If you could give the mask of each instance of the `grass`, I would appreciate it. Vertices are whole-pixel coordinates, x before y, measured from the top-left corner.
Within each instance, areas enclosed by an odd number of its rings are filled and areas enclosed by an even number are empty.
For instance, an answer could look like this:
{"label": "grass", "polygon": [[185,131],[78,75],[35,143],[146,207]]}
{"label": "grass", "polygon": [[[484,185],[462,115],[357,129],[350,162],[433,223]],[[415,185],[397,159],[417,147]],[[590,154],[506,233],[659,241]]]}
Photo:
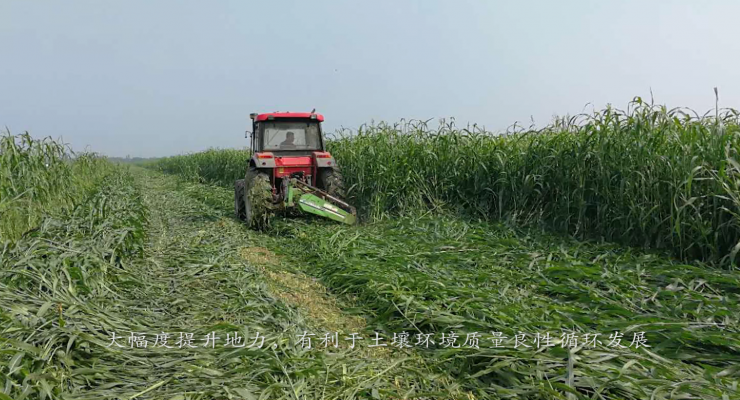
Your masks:
{"label": "grass", "polygon": [[[432,372],[450,374],[470,398],[566,398],[569,393],[579,398],[632,399],[651,398],[738,398],[736,359],[740,359],[740,324],[736,311],[740,302],[740,278],[736,272],[676,261],[659,254],[647,253],[611,245],[582,242],[532,231],[519,231],[503,225],[436,217],[405,217],[350,228],[316,219],[277,219],[266,246],[288,261],[293,277],[302,273],[316,278],[350,307],[344,309],[365,320],[364,337],[380,332],[389,344],[394,333],[433,333],[438,344],[442,333],[457,332],[461,345],[467,333],[477,332],[482,335],[480,349],[417,348],[405,350],[414,357],[423,357]],[[554,345],[542,351],[513,349],[510,342],[502,349],[491,348],[490,331],[501,332],[508,338],[525,331],[530,346],[535,333],[551,332]],[[224,188],[195,186],[188,188],[189,195],[207,202],[227,215],[231,210],[231,192]],[[594,348],[582,347],[571,353],[558,342],[562,333],[599,333],[602,343]],[[609,336],[615,329],[622,333],[627,346],[635,332],[645,332],[650,348],[615,349],[609,346]],[[404,380],[402,370],[394,373]],[[294,282],[290,286],[305,287]]]}
{"label": "grass", "polygon": [[177,175],[196,182],[216,184],[233,189],[234,181],[244,178],[251,154],[248,150],[224,149],[211,149],[191,154],[168,157],[143,164],[165,173]]}
{"label": "grass", "polygon": [[[3,248],[0,257],[0,373],[4,378],[0,399],[111,399],[130,398],[187,399],[234,398],[245,399],[370,398],[373,394],[400,398],[404,392],[419,398],[461,398],[460,390],[445,373],[431,373],[412,358],[363,360],[348,350],[327,351],[305,350],[295,342],[298,332],[325,328],[320,321],[311,321],[299,308],[280,298],[307,298],[285,286],[275,293],[263,266],[244,258],[239,248],[258,247],[254,235],[230,218],[231,212],[218,210],[188,194],[192,184],[181,185],[174,179],[136,169],[114,168],[78,206],[46,217],[38,228]],[[177,331],[194,333],[198,349],[179,348],[170,340],[171,349],[153,348],[154,335],[164,332],[177,336]],[[238,332],[246,341],[259,332],[268,339],[263,349],[223,347],[226,335]],[[132,332],[145,334],[149,341],[147,349],[129,348],[126,338]],[[222,340],[215,348],[203,348],[202,338],[212,331]],[[117,334],[123,347],[110,346],[113,332]],[[403,381],[395,381],[392,376],[403,376]]]}
{"label": "grass", "polygon": [[528,130],[497,136],[476,127],[461,129],[449,123],[432,130],[422,122],[364,126],[352,135],[340,135],[329,147],[341,165],[352,202],[372,221],[419,210],[446,210],[491,220],[504,220],[527,226],[539,226],[583,239],[592,238],[639,247],[671,250],[675,256],[687,260],[698,259],[724,265],[736,264],[740,232],[738,192],[740,181],[738,154],[740,147],[740,125],[737,111],[729,110],[710,116],[698,116],[686,109],[671,109],[645,103],[638,97],[625,112],[609,108],[586,115],[560,119],[540,130]]}
{"label": "grass", "polygon": [[[306,272],[316,276],[334,292],[351,296],[360,304],[370,327],[392,338],[394,332],[433,333],[438,341],[443,333],[457,332],[461,345],[467,333],[478,332],[488,341],[491,332],[502,332],[508,339],[524,331],[531,345],[536,333],[550,332],[554,339],[553,347],[539,349],[492,348],[489,342],[477,349],[449,349],[439,345],[425,352],[430,362],[452,373],[464,387],[481,398],[515,396],[530,398],[560,398],[571,392],[583,398],[724,398],[739,397],[737,361],[740,357],[740,277],[737,273],[672,261],[660,255],[642,253],[609,245],[589,244],[531,232],[518,232],[504,226],[442,218],[402,219],[352,228],[313,222],[292,221],[276,227],[275,237],[283,244],[274,246],[306,264]],[[571,354],[557,342],[563,333],[598,333],[603,343],[593,348],[581,345]],[[614,349],[607,338],[615,331],[623,333],[628,344],[634,332],[645,332],[650,348]]]}
{"label": "grass", "polygon": [[[164,398],[169,399],[247,398],[440,398],[471,399],[522,398],[545,399],[739,398],[740,322],[740,279],[737,268],[739,168],[738,114],[731,110],[704,117],[636,101],[624,112],[610,108],[574,118],[558,120],[546,128],[497,136],[476,128],[459,129],[448,123],[434,130],[422,123],[365,125],[355,135],[338,135],[329,146],[341,165],[352,201],[363,215],[365,223],[351,228],[314,218],[280,219],[265,233],[252,232],[233,219],[233,180],[242,177],[249,153],[239,150],[215,150],[163,159],[148,165],[179,178],[131,167],[115,167],[94,156],[76,156],[55,142],[5,135],[0,158],[1,249],[0,254],[0,372],[4,378],[0,399]],[[246,338],[258,332],[269,338],[265,349],[144,349],[108,347],[111,334],[175,332],[191,332],[200,338],[213,331],[221,338],[236,331]],[[431,333],[437,344],[427,347],[324,351],[304,350],[295,342],[299,332],[321,330],[361,330],[362,336]],[[490,337],[494,331],[510,339],[518,334],[551,333],[552,344],[541,348],[492,347]],[[619,330],[628,343],[633,333],[644,332],[650,347],[611,347],[607,336]],[[481,334],[480,346],[451,349],[438,341],[454,331],[462,342],[468,333]],[[601,334],[601,344],[563,347],[561,334]]]}
{"label": "grass", "polygon": [[[503,135],[495,135],[477,127],[457,128],[451,123],[443,123],[434,130],[422,122],[367,125],[354,132],[339,132],[328,146],[341,166],[349,199],[360,211],[367,222],[424,211],[460,214],[488,220],[510,221],[522,226],[534,226],[584,239],[595,239],[637,247],[667,250],[680,259],[708,261],[715,265],[731,266],[737,263],[740,246],[740,183],[740,113],[731,109],[701,116],[690,110],[653,105],[636,98],[624,112],[610,107],[591,114],[559,119],[543,129],[518,131]],[[150,165],[165,172],[230,188],[244,173],[248,152],[235,150],[210,150],[205,152],[163,159]]]}
{"label": "grass", "polygon": [[82,154],[76,155],[63,145],[48,138],[36,141],[27,133],[15,136],[7,132],[0,137],[0,241],[13,241],[28,231],[37,227],[46,214],[73,207],[91,190],[96,186],[99,180],[109,169],[109,164],[92,154]]}
{"label": "grass", "polygon": [[106,344],[106,333],[114,326],[124,326],[128,320],[113,289],[116,285],[126,286],[131,281],[119,271],[124,260],[141,253],[145,237],[143,225],[146,217],[140,198],[132,188],[130,176],[111,174],[106,176],[105,183],[94,190],[79,206],[47,217],[38,228],[4,248],[0,257],[0,369],[5,378],[4,396],[11,398],[58,398],[73,389],[84,387],[92,380],[103,380],[110,375],[110,369],[102,366],[97,350]]}

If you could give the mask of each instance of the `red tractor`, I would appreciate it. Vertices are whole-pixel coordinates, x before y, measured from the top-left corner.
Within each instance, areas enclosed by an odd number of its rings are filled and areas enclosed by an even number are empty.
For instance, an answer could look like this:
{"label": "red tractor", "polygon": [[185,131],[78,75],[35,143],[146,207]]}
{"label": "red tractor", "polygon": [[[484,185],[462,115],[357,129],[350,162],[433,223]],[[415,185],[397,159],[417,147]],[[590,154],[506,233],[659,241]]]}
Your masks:
{"label": "red tractor", "polygon": [[324,119],[322,114],[306,113],[276,112],[261,114],[251,113],[252,126],[251,145],[252,155],[244,179],[235,181],[235,212],[237,218],[246,222],[249,226],[260,228],[266,226],[269,221],[269,216],[280,210],[295,209],[353,225],[356,219],[356,209],[343,201],[344,193],[342,179],[336,162],[330,153],[326,152],[321,126]]}

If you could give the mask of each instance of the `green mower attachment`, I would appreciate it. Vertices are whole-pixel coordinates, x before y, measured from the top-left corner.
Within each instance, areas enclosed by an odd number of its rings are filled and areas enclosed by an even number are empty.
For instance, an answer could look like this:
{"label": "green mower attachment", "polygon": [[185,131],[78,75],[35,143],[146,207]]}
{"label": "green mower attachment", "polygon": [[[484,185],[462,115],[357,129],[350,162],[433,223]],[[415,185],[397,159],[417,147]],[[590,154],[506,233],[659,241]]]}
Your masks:
{"label": "green mower attachment", "polygon": [[343,201],[315,187],[305,183],[295,178],[283,180],[283,190],[285,200],[284,204],[285,208],[290,209],[297,205],[300,210],[350,225],[356,224],[356,209]]}

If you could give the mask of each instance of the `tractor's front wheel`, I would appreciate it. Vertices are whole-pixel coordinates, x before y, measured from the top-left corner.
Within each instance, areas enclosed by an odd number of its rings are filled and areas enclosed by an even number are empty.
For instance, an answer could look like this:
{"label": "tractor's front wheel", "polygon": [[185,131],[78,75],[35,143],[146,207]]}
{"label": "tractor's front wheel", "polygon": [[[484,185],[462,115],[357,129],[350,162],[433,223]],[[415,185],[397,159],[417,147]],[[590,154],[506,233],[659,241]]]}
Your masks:
{"label": "tractor's front wheel", "polygon": [[246,221],[245,189],[245,182],[244,178],[239,180],[235,181],[235,218],[242,221]]}
{"label": "tractor's front wheel", "polygon": [[247,184],[244,205],[245,203],[245,220],[249,227],[259,229],[263,229],[269,226],[269,220],[271,215],[272,187],[270,180],[267,174],[254,170],[250,170],[247,175],[245,180]]}

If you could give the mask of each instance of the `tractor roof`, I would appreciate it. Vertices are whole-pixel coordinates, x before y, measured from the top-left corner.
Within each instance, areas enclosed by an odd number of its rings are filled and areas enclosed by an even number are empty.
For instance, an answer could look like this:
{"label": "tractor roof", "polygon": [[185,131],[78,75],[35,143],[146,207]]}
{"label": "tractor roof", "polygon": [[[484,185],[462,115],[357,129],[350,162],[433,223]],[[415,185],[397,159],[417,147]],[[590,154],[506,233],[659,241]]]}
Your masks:
{"label": "tractor roof", "polygon": [[320,122],[323,122],[324,118],[322,114],[310,113],[306,112],[302,113],[298,112],[274,112],[270,113],[258,114],[255,120],[258,121],[264,121],[273,119],[286,118],[294,118],[315,119]]}

